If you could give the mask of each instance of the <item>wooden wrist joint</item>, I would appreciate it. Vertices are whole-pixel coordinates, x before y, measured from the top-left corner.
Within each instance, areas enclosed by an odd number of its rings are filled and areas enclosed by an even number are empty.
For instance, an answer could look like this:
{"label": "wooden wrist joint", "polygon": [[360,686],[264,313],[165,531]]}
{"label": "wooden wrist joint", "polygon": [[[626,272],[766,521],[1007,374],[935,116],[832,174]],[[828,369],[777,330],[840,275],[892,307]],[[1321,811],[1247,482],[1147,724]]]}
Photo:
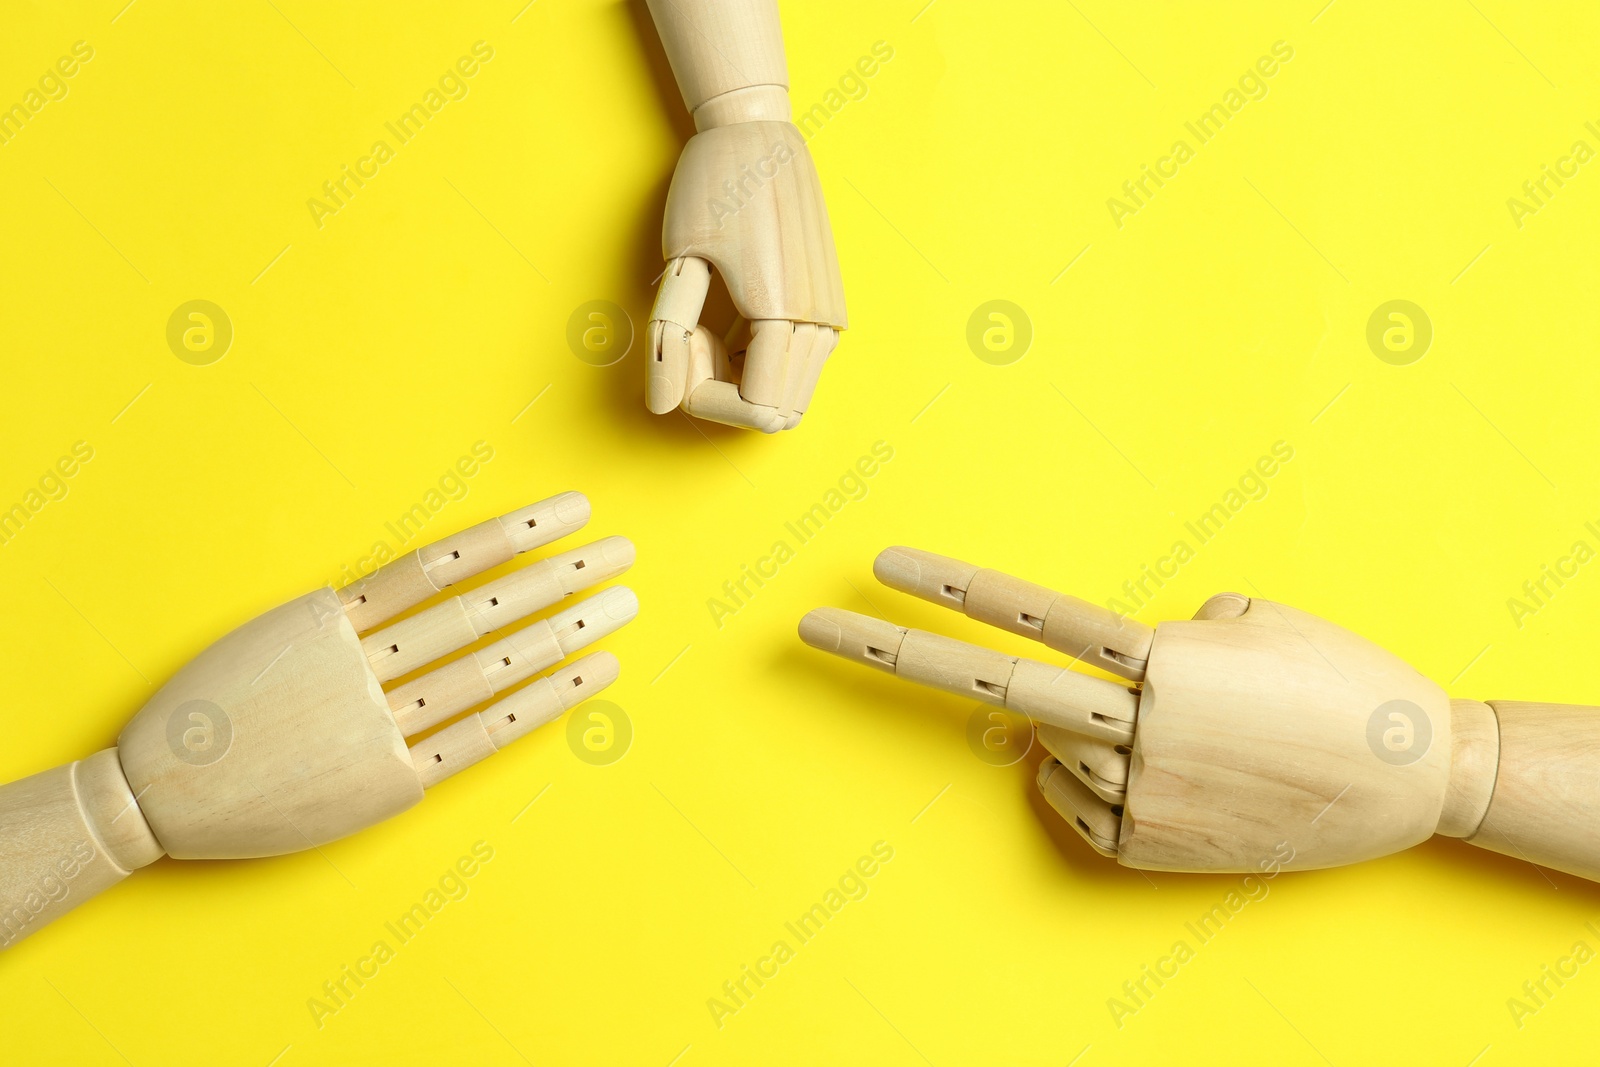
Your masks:
{"label": "wooden wrist joint", "polygon": [[1499,756],[1499,728],[1495,713],[1489,705],[1472,700],[1454,699],[1451,703],[1451,758],[1449,778],[1442,811],[1436,833],[1459,838],[1470,838],[1477,832],[1488,809],[1496,781]]}
{"label": "wooden wrist joint", "polygon": [[126,872],[151,864],[164,853],[137,802],[124,774],[116,747],[101,751],[71,766],[75,795],[86,825],[113,862]]}
{"label": "wooden wrist joint", "polygon": [[698,132],[742,122],[757,121],[791,121],[790,99],[785,86],[773,84],[748,86],[723,93],[706,101],[694,109],[693,116]]}

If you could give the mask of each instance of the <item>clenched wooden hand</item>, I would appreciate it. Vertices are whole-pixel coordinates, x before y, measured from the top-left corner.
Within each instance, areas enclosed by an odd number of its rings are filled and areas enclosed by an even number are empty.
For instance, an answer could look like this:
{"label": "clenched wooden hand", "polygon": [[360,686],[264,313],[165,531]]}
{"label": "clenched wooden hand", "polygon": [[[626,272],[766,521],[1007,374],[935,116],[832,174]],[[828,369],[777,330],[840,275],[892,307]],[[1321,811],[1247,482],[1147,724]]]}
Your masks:
{"label": "clenched wooden hand", "polygon": [[[785,62],[776,4],[771,0],[650,0],[650,7],[698,132],[685,146],[669,189],[663,228],[665,270],[648,330],[646,404],[653,413],[667,413],[678,407],[696,417],[771,432],[795,427],[808,409],[822,371],[847,323],[842,285],[830,223],[818,176],[801,133],[791,121]],[[725,339],[731,354],[712,359],[693,359],[692,344],[714,274],[720,275],[743,322]]]}

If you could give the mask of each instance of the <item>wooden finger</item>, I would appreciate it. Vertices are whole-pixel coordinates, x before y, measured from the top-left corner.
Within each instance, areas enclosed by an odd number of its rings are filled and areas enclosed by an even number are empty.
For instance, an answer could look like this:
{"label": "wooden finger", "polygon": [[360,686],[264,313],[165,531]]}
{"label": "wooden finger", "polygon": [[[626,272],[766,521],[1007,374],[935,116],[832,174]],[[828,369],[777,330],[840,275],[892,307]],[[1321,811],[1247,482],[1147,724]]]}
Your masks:
{"label": "wooden finger", "polygon": [[716,349],[717,355],[715,377],[720,381],[731,382],[737,385],[742,382],[747,353],[752,339],[752,323],[741,315],[736,315]]}
{"label": "wooden finger", "polygon": [[647,371],[646,406],[651,412],[657,414],[668,413],[681,404],[691,379],[690,340],[691,334],[676,323],[654,321],[649,324],[650,357]]}
{"label": "wooden finger", "polygon": [[956,609],[972,618],[1039,641],[1084,662],[1129,679],[1142,680],[1155,630],[1110,610],[994,570],[980,568],[930,552],[898,546],[884,550],[874,562],[874,574],[889,587]]}
{"label": "wooden finger", "polygon": [[403,735],[409,737],[426,730],[560,662],[565,657],[615,632],[637,615],[638,603],[634,593],[623,586],[603,592],[529,625],[470,654],[457,659],[389,691],[386,698]]}
{"label": "wooden finger", "polygon": [[460,532],[390,562],[368,576],[337,591],[346,613],[359,633],[381,624],[450,586],[512,559],[516,555],[545,545],[585,525],[590,517],[590,501],[581,493],[565,492]]}
{"label": "wooden finger", "polygon": [[[684,410],[695,418],[771,433],[783,428],[783,419],[777,410],[750,404],[740,395],[738,381],[743,363],[737,363],[729,356],[728,343],[700,325],[689,339],[689,363]],[[729,337],[740,331],[736,324]]]}
{"label": "wooden finger", "polygon": [[700,383],[686,400],[683,406],[685,411],[694,417],[729,425],[772,433],[782,429],[784,421],[779,415],[776,408],[751,404],[742,397],[737,386],[731,382],[708,380]]}
{"label": "wooden finger", "polygon": [[1086,736],[1048,724],[1039,724],[1037,731],[1041,743],[1067,769],[1102,799],[1114,805],[1124,803],[1130,765],[1130,748],[1128,744]]}
{"label": "wooden finger", "polygon": [[573,593],[621,574],[633,564],[635,552],[627,538],[613,536],[542,560],[362,638],[362,648],[380,683],[395,679],[555,603]]}
{"label": "wooden finger", "polygon": [[822,372],[830,356],[837,346],[840,336],[838,329],[819,326],[816,332],[814,344],[803,375],[800,380],[799,390],[793,401],[792,410],[786,420],[784,429],[793,429],[798,425],[811,403]]}
{"label": "wooden finger", "polygon": [[1110,858],[1116,858],[1122,812],[1122,806],[1110,804],[1093,793],[1086,785],[1054,759],[1047,759],[1041,764],[1037,779],[1038,787],[1048,803],[1079,832],[1097,852]]}
{"label": "wooden finger", "polygon": [[1193,618],[1199,621],[1210,621],[1242,617],[1249,609],[1252,600],[1244,595],[1230,592],[1225,592],[1214,595],[1200,606]]}
{"label": "wooden finger", "polygon": [[[741,315],[736,315],[717,347],[717,357],[715,377],[720,380],[737,382],[742,374],[743,364],[743,354],[749,345],[751,329],[750,322]],[[738,354],[736,374],[732,357],[734,353]]]}
{"label": "wooden finger", "polygon": [[651,322],[661,321],[674,323],[683,328],[686,333],[692,332],[698,323],[710,287],[711,264],[703,258],[691,256],[673,258],[666,266],[650,318]]}
{"label": "wooden finger", "polygon": [[536,681],[481,712],[453,724],[410,747],[411,758],[425,789],[489,756],[606,688],[618,677],[620,667],[615,655],[602,651],[585,656],[566,667]]}
{"label": "wooden finger", "polygon": [[791,335],[789,350],[786,357],[785,377],[778,409],[786,424],[794,414],[797,401],[811,361],[813,352],[817,348],[819,334],[827,332],[827,327],[820,327],[812,323],[794,323]]}
{"label": "wooden finger", "polygon": [[689,366],[685,396],[697,389],[699,385],[708,380],[718,380],[727,381],[727,358],[724,343],[704,325],[697,327],[689,338],[688,345]]}
{"label": "wooden finger", "polygon": [[650,319],[648,333],[651,344],[647,357],[646,403],[649,410],[658,414],[668,413],[681,404],[685,395],[688,371],[688,340],[698,323],[710,286],[711,264],[700,257],[687,256],[671,259],[665,268]]}
{"label": "wooden finger", "polygon": [[800,636],[807,644],[917,683],[1003,707],[1039,721],[1115,743],[1130,741],[1133,735],[1138,697],[1123,686],[1022,657],[1015,657],[941,635],[898,627],[888,622],[836,608],[820,608],[808,613],[800,623]]}
{"label": "wooden finger", "polygon": [[794,352],[793,340],[798,324],[782,319],[757,319],[750,323],[752,334],[746,353],[743,375],[739,390],[743,399],[754,406],[780,409],[789,373],[789,364]]}

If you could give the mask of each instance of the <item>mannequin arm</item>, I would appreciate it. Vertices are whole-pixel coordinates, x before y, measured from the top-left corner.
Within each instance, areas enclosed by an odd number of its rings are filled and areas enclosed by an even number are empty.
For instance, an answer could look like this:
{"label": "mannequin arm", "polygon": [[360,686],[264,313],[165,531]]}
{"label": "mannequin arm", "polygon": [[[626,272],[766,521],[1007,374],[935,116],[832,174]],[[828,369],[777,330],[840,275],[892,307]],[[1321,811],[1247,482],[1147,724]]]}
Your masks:
{"label": "mannequin arm", "polygon": [[135,802],[119,762],[115,747],[89,757],[0,787],[0,931],[0,949],[9,946],[102,891],[120,882],[134,869],[153,863],[163,852]]}
{"label": "mannequin arm", "polygon": [[872,668],[1001,708],[1033,724],[1026,743],[1037,740],[1047,753],[1036,780],[1045,799],[1100,854],[1131,868],[1192,872],[1249,872],[1332,867],[1388,855],[1440,835],[1600,882],[1600,708],[1448,698],[1442,689],[1391,653],[1324,619],[1272,601],[1225,593],[1209,599],[1192,619],[1163,622],[1153,629],[1102,607],[1008,575],[915,549],[896,547],[879,554],[873,572],[886,585],[1035,641],[1122,680],[1114,681],[837,609],[819,608],[802,619],[799,635],[810,645]]}
{"label": "mannequin arm", "polygon": [[[1452,710],[1455,757],[1452,764],[1452,793],[1462,781],[1470,792],[1486,799],[1477,823],[1458,827],[1455,834],[1441,821],[1440,832],[1462,837],[1473,845],[1600,882],[1600,708],[1501,701],[1479,704],[1455,700]],[[1464,752],[1461,736],[1463,727],[1477,736],[1476,752]],[[1483,710],[1463,716],[1464,706]]]}
{"label": "mannequin arm", "polygon": [[[683,149],[668,195],[663,222],[664,273],[650,323],[645,404],[658,415],[680,408],[694,417],[770,432],[795,428],[810,405],[821,374],[847,323],[842,281],[822,188],[803,136],[791,121],[785,58],[776,0],[647,0],[675,76],[698,131]],[[728,352],[692,345],[714,274],[721,278],[744,325],[729,332]]]}
{"label": "mannequin arm", "polygon": [[776,0],[649,0],[648,4],[683,97],[700,131],[737,122],[758,120],[789,121],[788,78]]}
{"label": "mannequin arm", "polygon": [[461,531],[389,562],[359,582],[298,597],[251,620],[211,645],[163,685],[124,727],[114,749],[0,787],[0,950],[165,854],[179,860],[277,856],[332,842],[421,802],[425,791],[498,751],[612,684],[620,672],[616,656],[597,650],[556,666],[628,623],[638,611],[633,592],[616,586],[578,600],[578,593],[623,574],[635,559],[632,543],[615,535],[550,556],[468,588],[463,583],[584,526],[591,506],[580,493],[564,493]]}

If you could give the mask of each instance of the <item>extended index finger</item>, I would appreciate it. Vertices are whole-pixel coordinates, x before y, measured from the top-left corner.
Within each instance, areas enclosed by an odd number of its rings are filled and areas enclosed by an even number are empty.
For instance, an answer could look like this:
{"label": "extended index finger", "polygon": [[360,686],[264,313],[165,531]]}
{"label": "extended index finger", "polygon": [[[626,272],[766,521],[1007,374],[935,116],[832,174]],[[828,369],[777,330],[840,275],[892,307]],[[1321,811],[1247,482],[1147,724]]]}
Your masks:
{"label": "extended index finger", "polygon": [[994,570],[985,569],[922,550],[895,546],[883,551],[874,562],[874,575],[887,586],[960,611],[972,618],[1033,639],[1091,665],[1135,681],[1143,679],[1154,634],[1153,628],[1088,602]]}
{"label": "extended index finger", "polygon": [[798,633],[808,645],[913,682],[1008,709],[1062,729],[1115,744],[1131,741],[1139,698],[1124,685],[1022,657],[1016,657],[938,634],[899,627],[892,623],[836,608],[817,608],[804,616]]}

